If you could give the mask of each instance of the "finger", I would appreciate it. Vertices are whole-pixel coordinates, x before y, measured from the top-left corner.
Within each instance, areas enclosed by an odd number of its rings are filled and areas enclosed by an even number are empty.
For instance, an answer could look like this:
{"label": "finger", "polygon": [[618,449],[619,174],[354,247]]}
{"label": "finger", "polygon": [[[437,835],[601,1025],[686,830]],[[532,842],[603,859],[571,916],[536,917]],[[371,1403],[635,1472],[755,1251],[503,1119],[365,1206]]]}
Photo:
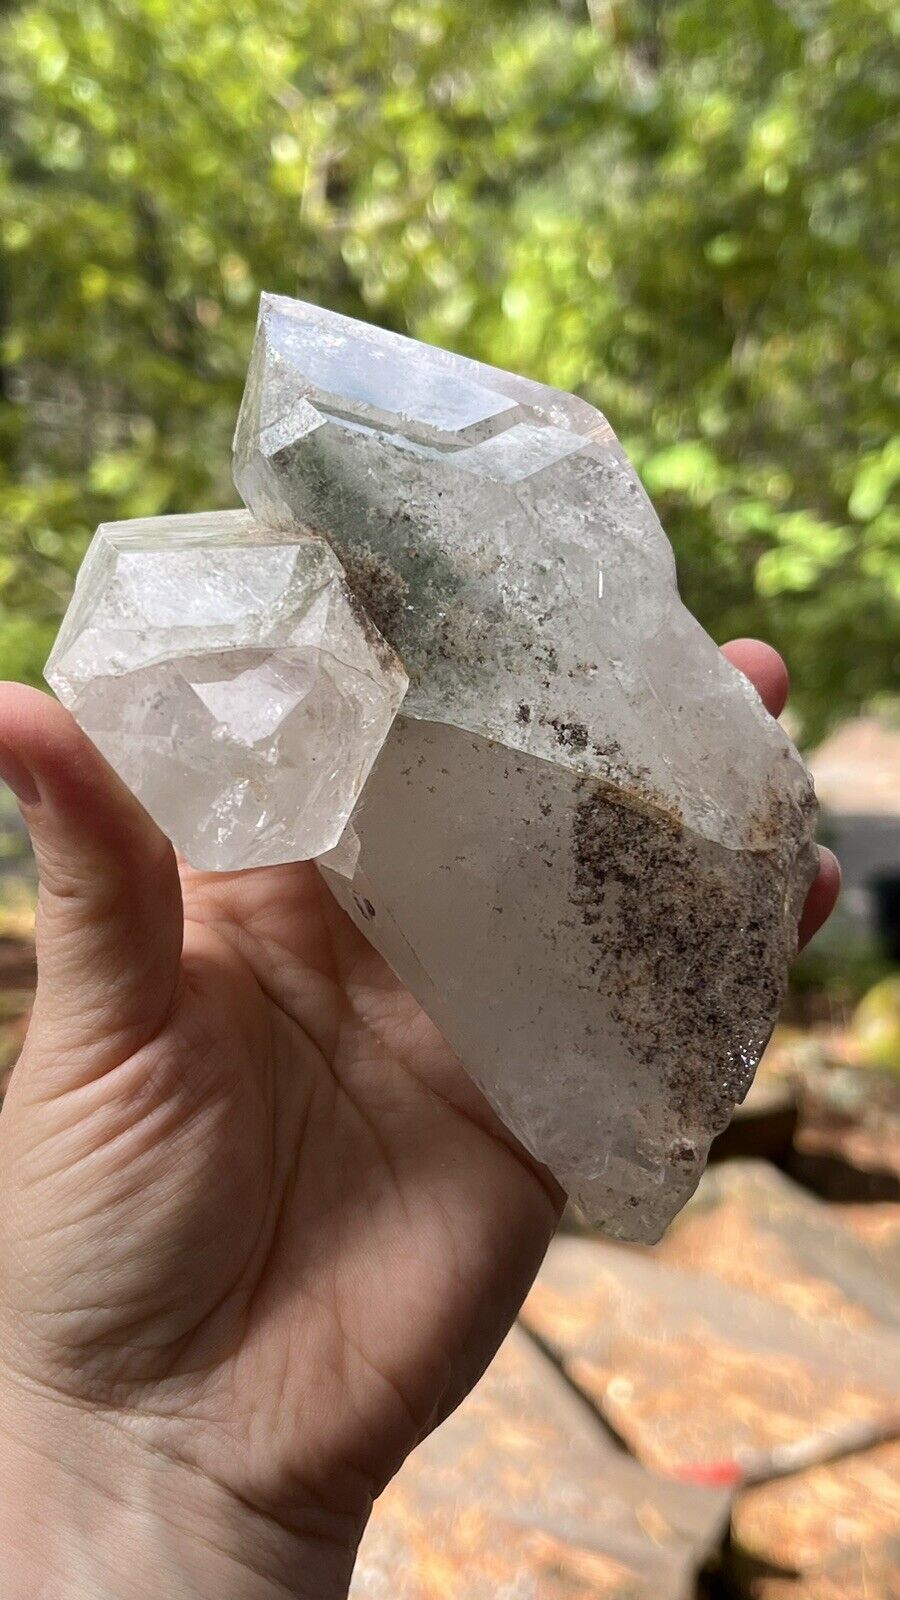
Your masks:
{"label": "finger", "polygon": [[798,949],[803,948],[827,920],[835,906],[841,886],[841,871],[839,863],[833,853],[825,847],[819,846],[820,862],[818,875],[810,889],[799,924]]}
{"label": "finger", "polygon": [[0,773],[16,794],[33,843],[40,881],[37,927],[38,982],[33,1025],[42,1040],[41,1056],[63,1074],[67,1060],[82,1077],[90,1077],[146,1042],[166,1016],[177,984],[182,935],[181,894],[173,848],[69,715],[52,697],[17,684],[0,684]]}
{"label": "finger", "polygon": [[[783,659],[771,646],[755,639],[738,639],[725,644],[722,649],[727,658],[753,682],[767,710],[775,717],[780,715],[786,703],[789,690],[789,675]],[[802,949],[828,919],[838,898],[841,882],[841,870],[836,857],[826,847],[819,847],[820,866],[818,875],[809,892],[799,924],[798,948]]]}
{"label": "finger", "polygon": [[789,675],[782,657],[769,644],[753,639],[738,639],[725,644],[722,648],[722,652],[730,662],[748,677],[753,684],[770,714],[775,717],[779,717],[786,703],[789,690]]}

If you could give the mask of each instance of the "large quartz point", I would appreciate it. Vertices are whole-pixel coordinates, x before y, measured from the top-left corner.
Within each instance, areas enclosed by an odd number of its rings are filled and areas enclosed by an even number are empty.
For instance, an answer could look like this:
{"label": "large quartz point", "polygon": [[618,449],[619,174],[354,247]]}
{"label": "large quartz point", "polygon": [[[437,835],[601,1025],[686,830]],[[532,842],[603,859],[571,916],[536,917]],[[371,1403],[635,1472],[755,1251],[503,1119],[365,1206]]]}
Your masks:
{"label": "large quartz point", "polygon": [[74,596],[45,672],[52,688],[191,864],[205,870],[225,870],[313,857],[336,846],[402,698],[407,680],[401,665],[348,590],[338,559],[324,540],[263,529],[244,511],[146,519],[100,526],[81,569]]}
{"label": "large quartz point", "polygon": [[411,688],[353,815],[354,851],[324,874],[338,900],[423,1004],[508,1126],[611,1235],[653,1241],[694,1189],[712,1139],[746,1091],[782,1001],[800,908],[815,869],[812,783],[792,744],[679,600],[672,550],[638,479],[603,416],[573,396],[287,299],[265,296],[235,444],[235,479],[258,520],[286,531],[309,528],[333,544],[361,606],[405,662]]}

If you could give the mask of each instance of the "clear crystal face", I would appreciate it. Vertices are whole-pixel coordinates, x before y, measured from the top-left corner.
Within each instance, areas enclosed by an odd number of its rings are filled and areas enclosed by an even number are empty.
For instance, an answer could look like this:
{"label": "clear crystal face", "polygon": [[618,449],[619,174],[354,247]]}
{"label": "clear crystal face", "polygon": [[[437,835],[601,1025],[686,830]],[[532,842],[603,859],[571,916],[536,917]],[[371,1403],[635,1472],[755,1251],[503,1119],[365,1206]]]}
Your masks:
{"label": "clear crystal face", "polygon": [[265,295],[235,442],[235,480],[246,504],[270,526],[313,528],[336,549],[351,588],[410,672],[410,690],[353,819],[355,849],[351,862],[321,864],[331,890],[427,1009],[508,1126],[610,1234],[653,1240],[695,1187],[711,1141],[747,1089],[780,1005],[800,907],[815,867],[812,786],[797,751],[679,600],[672,550],[641,484],[603,416],[578,398],[298,302]]}
{"label": "clear crystal face", "polygon": [[298,533],[290,539],[261,528],[244,512],[150,519],[100,527],[79,575],[77,589],[45,673],[56,693],[186,858],[203,870],[226,870],[310,858],[336,846],[402,699],[407,679],[394,653],[361,612],[327,543]]}

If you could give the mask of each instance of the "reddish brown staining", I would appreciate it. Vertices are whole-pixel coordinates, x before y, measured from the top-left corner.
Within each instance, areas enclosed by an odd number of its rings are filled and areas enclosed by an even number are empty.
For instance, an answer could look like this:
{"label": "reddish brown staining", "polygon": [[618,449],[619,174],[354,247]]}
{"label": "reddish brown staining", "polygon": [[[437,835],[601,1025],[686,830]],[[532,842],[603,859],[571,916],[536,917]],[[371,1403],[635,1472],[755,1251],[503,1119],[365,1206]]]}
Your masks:
{"label": "reddish brown staining", "polygon": [[[394,561],[370,547],[339,548],[349,588],[376,628],[399,653],[413,686],[423,684],[435,670],[445,677],[448,669],[460,683],[484,683],[486,693],[506,671],[519,672],[524,661],[548,690],[558,667],[556,650],[545,643],[534,620],[523,615],[489,583],[498,562],[479,549],[454,551],[452,560],[423,545],[417,552],[414,568],[407,548],[402,571]],[[587,730],[560,723],[573,750],[587,748]],[[526,727],[532,718],[531,706],[522,701],[515,714],[518,726]]]}
{"label": "reddish brown staining", "polygon": [[[543,635],[550,614],[534,615],[499,589],[495,580],[502,558],[478,543],[449,552],[435,550],[430,538],[417,546],[405,542],[400,553],[391,557],[368,545],[349,545],[336,541],[350,591],[375,628],[398,653],[414,688],[425,684],[434,672],[446,683],[448,671],[459,684],[483,685],[486,693],[506,674],[531,674],[549,695],[561,668],[557,650]],[[536,720],[552,729],[559,749],[576,758],[589,749],[589,731],[583,723],[559,717],[537,716],[529,702],[520,701],[514,713],[516,726],[524,729]],[[415,525],[411,512],[397,512],[396,523]]]}
{"label": "reddish brown staining", "polygon": [[559,718],[554,718],[549,722],[556,736],[557,743],[564,749],[579,753],[587,749],[589,737],[587,727],[581,723],[567,722]]}
{"label": "reddish brown staining", "polygon": [[410,590],[405,579],[385,557],[371,549],[342,550],[342,560],[348,586],[362,612],[390,644],[396,639]]}
{"label": "reddish brown staining", "polygon": [[818,807],[811,779],[804,785],[799,793],[789,792],[770,780],[758,805],[748,813],[746,820],[746,835],[752,849],[769,852],[786,867],[790,865],[803,841],[812,837]]}
{"label": "reddish brown staining", "polygon": [[474,669],[481,673],[496,669],[501,663],[502,640],[498,635],[496,618],[489,613],[481,614],[461,600],[447,605],[440,617],[430,628],[425,652],[429,667],[439,663],[452,663],[462,675],[470,675]]}
{"label": "reddish brown staining", "polygon": [[750,1063],[768,1034],[783,997],[786,960],[782,877],[773,859],[760,853],[731,851],[703,839],[674,818],[641,802],[627,802],[609,785],[582,778],[571,831],[575,902],[585,924],[592,929],[589,977],[612,998],[612,1015],[620,1024],[633,1052],[650,1066],[673,1060],[668,1086],[673,1108],[688,1126],[722,1120],[745,1087]]}
{"label": "reddish brown staining", "polygon": [[624,754],[621,744],[613,738],[608,738],[604,740],[595,740],[592,744],[592,751],[598,761],[609,767],[618,764],[624,764]]}

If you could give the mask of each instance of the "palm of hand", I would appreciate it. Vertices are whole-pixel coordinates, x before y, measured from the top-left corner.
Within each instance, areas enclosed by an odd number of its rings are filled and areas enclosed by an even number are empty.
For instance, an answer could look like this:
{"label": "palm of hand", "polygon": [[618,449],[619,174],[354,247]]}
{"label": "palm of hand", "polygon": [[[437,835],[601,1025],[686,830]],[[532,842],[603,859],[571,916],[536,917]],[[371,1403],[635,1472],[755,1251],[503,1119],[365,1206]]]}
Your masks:
{"label": "palm of hand", "polygon": [[[36,1395],[63,1425],[49,1429],[49,1452],[67,1435],[73,1405],[150,1447],[140,1458],[181,1464],[173,1480],[219,1491],[280,1527],[299,1527],[305,1507],[343,1524],[349,1550],[375,1494],[419,1437],[464,1396],[510,1325],[545,1249],[563,1201],[555,1184],[506,1133],[423,1013],[332,900],[313,867],[304,864],[218,879],[177,870],[171,847],[60,707],[38,692],[8,685],[0,695],[0,772],[17,790],[32,837],[41,877],[37,994],[31,1027],[0,1121],[0,1401]],[[744,640],[727,648],[777,715],[787,694],[784,666],[767,647]],[[839,887],[836,863],[828,857],[806,903],[801,940],[825,920]]]}
{"label": "palm of hand", "polygon": [[182,877],[186,920],[182,965],[160,1027],[101,1073],[46,1100],[22,1144],[23,1117],[7,1175],[35,1226],[18,1248],[29,1270],[5,1264],[6,1292],[15,1315],[14,1359],[73,1399],[124,1414],[141,1437],[279,1516],[301,1492],[321,1503],[361,1511],[420,1437],[458,1402],[494,1352],[531,1281],[557,1219],[561,1197],[552,1181],[514,1145],[424,1014],[333,901],[313,868],[302,864],[230,878]]}

